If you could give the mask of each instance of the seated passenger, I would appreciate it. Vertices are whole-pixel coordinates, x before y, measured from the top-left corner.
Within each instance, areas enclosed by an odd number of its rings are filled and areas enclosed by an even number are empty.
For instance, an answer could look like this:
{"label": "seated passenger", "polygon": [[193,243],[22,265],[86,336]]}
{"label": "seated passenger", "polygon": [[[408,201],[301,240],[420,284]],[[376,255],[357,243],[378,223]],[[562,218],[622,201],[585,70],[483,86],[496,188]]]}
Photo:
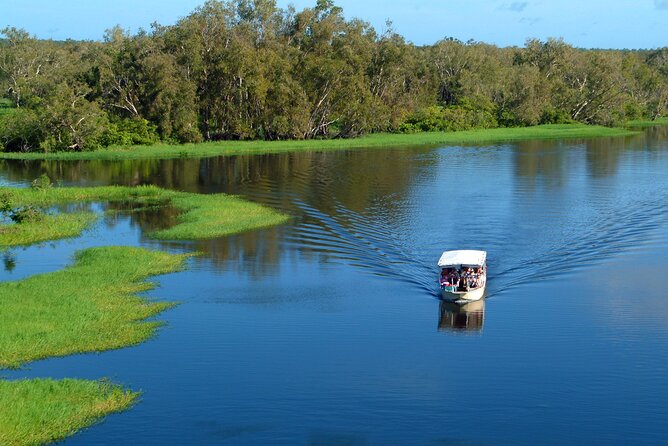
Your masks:
{"label": "seated passenger", "polygon": [[468,273],[467,268],[463,267],[460,272],[459,275],[459,279],[458,286],[461,292],[467,289],[468,289]]}
{"label": "seated passenger", "polygon": [[445,268],[442,271],[440,279],[439,277],[439,282],[441,286],[444,286],[449,284],[449,278],[450,272],[449,274],[449,269]]}
{"label": "seated passenger", "polygon": [[451,273],[452,281],[453,283],[457,283],[458,284],[461,278],[461,273],[455,268],[453,268]]}

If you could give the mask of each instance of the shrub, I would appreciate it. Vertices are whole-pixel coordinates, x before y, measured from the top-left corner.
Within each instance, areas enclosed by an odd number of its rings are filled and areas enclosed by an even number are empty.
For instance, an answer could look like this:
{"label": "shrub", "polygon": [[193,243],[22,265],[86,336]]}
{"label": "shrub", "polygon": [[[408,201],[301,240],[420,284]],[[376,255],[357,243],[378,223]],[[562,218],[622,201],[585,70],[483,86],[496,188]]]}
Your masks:
{"label": "shrub", "polygon": [[564,110],[561,110],[553,108],[547,108],[542,112],[540,120],[540,124],[565,124],[572,123],[576,122],[571,117],[569,113]]}
{"label": "shrub", "polygon": [[44,216],[43,212],[38,208],[34,206],[30,205],[13,209],[9,214],[9,218],[15,223],[19,224],[27,222],[38,222],[43,220]]}
{"label": "shrub", "polygon": [[21,109],[15,109],[10,113],[5,113],[0,121],[0,144],[8,151],[28,151],[36,147],[38,147],[43,134],[37,114],[32,110],[23,108]]}
{"label": "shrub", "polygon": [[399,132],[408,133],[438,131],[450,132],[455,131],[468,130],[480,128],[493,128],[498,127],[498,123],[492,111],[485,108],[476,108],[468,104],[449,106],[448,107],[434,106],[428,107],[410,115],[403,124],[399,125]]}
{"label": "shrub", "polygon": [[158,142],[159,138],[156,126],[144,119],[138,118],[133,119],[122,119],[111,122],[108,127],[101,136],[99,141],[102,146],[119,145],[149,145]]}
{"label": "shrub", "polygon": [[37,178],[32,181],[31,186],[34,189],[41,190],[45,190],[51,188],[53,185],[50,179],[47,174],[43,174]]}
{"label": "shrub", "polygon": [[44,216],[43,212],[38,208],[31,205],[20,207],[15,207],[12,200],[11,194],[7,192],[0,194],[0,212],[16,224],[20,224],[26,222],[37,222],[42,220]]}

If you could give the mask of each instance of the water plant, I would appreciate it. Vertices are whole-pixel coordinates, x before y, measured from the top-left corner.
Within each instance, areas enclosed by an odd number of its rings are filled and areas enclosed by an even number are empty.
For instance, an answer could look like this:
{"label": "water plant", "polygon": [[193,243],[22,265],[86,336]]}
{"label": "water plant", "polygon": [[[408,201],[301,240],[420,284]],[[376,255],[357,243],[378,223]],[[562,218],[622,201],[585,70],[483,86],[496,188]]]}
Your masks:
{"label": "water plant", "polygon": [[184,267],[186,256],[129,247],[105,247],[85,250],[77,253],[74,265],[60,271],[32,276],[18,281],[0,283],[0,327],[0,368],[15,368],[27,362],[49,357],[113,349],[136,344],[151,337],[160,323],[155,321],[144,321],[173,305],[165,302],[150,302],[136,294],[152,288],[152,284],[145,281],[147,277],[176,271]]}
{"label": "water plant", "polygon": [[32,379],[15,381],[0,381],[0,444],[8,446],[31,446],[49,443],[64,439],[80,429],[90,426],[106,415],[127,409],[135,402],[139,393],[128,391],[119,386],[103,381]]}

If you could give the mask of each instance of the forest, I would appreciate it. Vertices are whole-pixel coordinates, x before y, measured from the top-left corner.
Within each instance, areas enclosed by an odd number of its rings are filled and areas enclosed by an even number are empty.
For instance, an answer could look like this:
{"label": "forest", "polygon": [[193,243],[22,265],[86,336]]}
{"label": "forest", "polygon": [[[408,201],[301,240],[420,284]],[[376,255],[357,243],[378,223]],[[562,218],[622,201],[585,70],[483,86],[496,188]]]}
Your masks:
{"label": "forest", "polygon": [[0,141],[5,151],[42,152],[95,150],[109,146],[232,140],[265,140],[349,138],[376,132],[399,132],[448,131],[574,122],[615,126],[633,119],[657,119],[668,112],[668,48],[645,50],[578,49],[559,39],[528,39],[523,47],[499,47],[481,42],[445,38],[431,45],[416,46],[394,31],[390,22],[380,31],[360,19],[346,19],[343,10],[331,0],[318,0],[312,9],[278,8],[274,0],[208,1],[170,27],[154,23],[150,29],[131,33],[119,26],[107,31],[101,41],[57,41],[37,39],[25,31],[11,27],[1,30],[0,51]]}

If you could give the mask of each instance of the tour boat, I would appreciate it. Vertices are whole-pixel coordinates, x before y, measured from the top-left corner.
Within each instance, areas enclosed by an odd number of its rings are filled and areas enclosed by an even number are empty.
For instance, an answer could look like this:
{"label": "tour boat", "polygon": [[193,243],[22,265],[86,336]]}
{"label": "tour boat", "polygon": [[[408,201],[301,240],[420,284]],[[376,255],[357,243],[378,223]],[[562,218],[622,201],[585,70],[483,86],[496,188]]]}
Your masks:
{"label": "tour boat", "polygon": [[456,250],[452,251],[444,251],[438,262],[439,272],[440,270],[439,283],[443,300],[457,302],[466,302],[480,300],[483,296],[485,291],[487,270],[486,261],[486,252],[475,250]]}

